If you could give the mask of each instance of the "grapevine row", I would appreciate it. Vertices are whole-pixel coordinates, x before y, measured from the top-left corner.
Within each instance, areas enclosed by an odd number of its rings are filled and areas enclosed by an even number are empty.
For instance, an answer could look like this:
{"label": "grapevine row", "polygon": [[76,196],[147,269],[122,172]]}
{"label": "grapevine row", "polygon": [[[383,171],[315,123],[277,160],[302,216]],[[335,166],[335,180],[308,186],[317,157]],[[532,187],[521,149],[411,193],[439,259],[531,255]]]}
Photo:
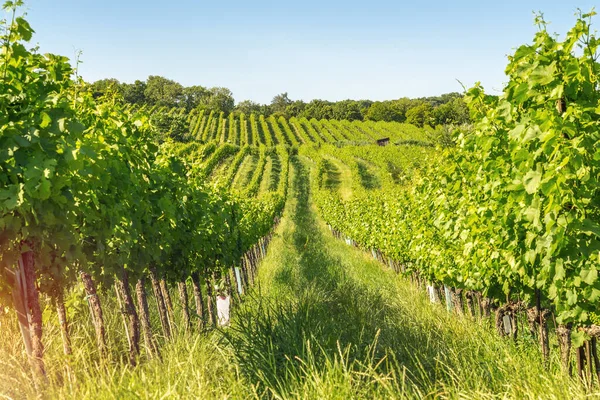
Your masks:
{"label": "grapevine row", "polygon": [[[241,268],[243,286],[252,281],[259,254],[263,254],[274,224],[282,209],[285,189],[278,186],[278,195],[267,201],[239,195],[229,190],[207,187],[205,179],[224,157],[239,150],[229,143],[219,147],[214,142],[203,146],[193,143],[186,147],[167,141],[158,147],[154,141],[155,133],[146,110],[134,112],[122,106],[118,98],[94,99],[83,82],[71,79],[75,72],[64,57],[25,51],[24,43],[31,39],[32,30],[23,18],[14,18],[4,40],[5,50],[0,57],[0,66],[5,72],[1,82],[0,108],[5,119],[1,127],[0,140],[5,153],[0,159],[0,222],[2,229],[0,240],[0,302],[13,308],[17,314],[32,369],[41,384],[46,378],[41,305],[49,298],[56,305],[66,354],[72,353],[64,295],[79,282],[83,283],[95,329],[99,358],[110,359],[101,297],[114,290],[126,324],[129,363],[135,366],[140,356],[140,336],[154,357],[159,353],[148,312],[147,290],[151,288],[156,298],[164,338],[173,336],[171,288],[177,286],[183,313],[181,330],[193,330],[187,287],[191,283],[196,301],[196,313],[199,330],[216,324],[215,295],[223,292],[236,293],[232,278],[233,270]],[[216,139],[217,118],[212,112],[205,122],[201,114],[186,117],[195,130],[192,136]],[[171,110],[154,108],[148,112],[182,116]],[[15,108],[14,98],[19,98],[20,104]]]}

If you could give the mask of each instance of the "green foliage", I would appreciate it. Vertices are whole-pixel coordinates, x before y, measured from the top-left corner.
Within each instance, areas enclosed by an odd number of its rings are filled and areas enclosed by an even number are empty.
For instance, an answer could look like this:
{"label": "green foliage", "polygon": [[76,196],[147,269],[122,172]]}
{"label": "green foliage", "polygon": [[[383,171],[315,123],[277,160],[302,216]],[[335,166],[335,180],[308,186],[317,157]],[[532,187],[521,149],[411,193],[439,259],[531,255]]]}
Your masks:
{"label": "green foliage", "polygon": [[304,101],[300,100],[295,100],[297,101],[294,101],[286,107],[285,113],[285,117],[290,118],[299,116],[303,112],[306,107],[306,103]]}
{"label": "green foliage", "polygon": [[235,107],[235,111],[238,113],[242,113],[248,115],[254,113],[260,113],[261,109],[261,105],[258,103],[254,102],[250,100],[245,100],[243,101],[238,103]]}
{"label": "green foliage", "polygon": [[161,142],[170,139],[181,142],[189,140],[188,133],[190,131],[190,127],[186,117],[179,115],[173,115],[166,113],[154,113],[151,118],[151,122],[155,129],[157,134],[157,139]]}
{"label": "green foliage", "polygon": [[[119,82],[104,82],[109,89],[95,99],[85,83],[72,79],[73,71],[66,58],[49,54],[42,55],[26,50],[25,45],[33,31],[22,18],[17,16],[1,38],[5,49],[0,56],[0,68],[4,73],[0,82],[1,137],[3,151],[0,155],[0,295],[8,305],[14,283],[11,274],[21,253],[34,250],[36,285],[42,293],[54,296],[75,283],[79,272],[89,272],[101,287],[107,287],[126,270],[132,281],[145,275],[150,265],[170,281],[178,281],[194,272],[219,275],[239,262],[244,253],[269,231],[283,204],[283,188],[265,201],[235,195],[223,188],[206,188],[206,177],[223,157],[238,150],[235,146],[227,145],[218,148],[213,144],[199,149],[195,143],[189,145],[197,151],[181,148],[182,144],[167,139],[183,140],[190,132],[190,117],[178,109],[164,106],[178,103],[179,84],[160,77],[150,77],[145,93],[158,104],[149,110],[151,118],[143,111],[134,112],[122,104],[120,96],[110,92]],[[159,149],[155,143],[157,134],[165,141]]]}
{"label": "green foliage", "polygon": [[[95,146],[84,135],[85,127],[73,105],[85,101],[77,92],[76,83],[70,79],[73,70],[65,57],[36,54],[25,49],[25,42],[31,38],[33,30],[21,17],[12,20],[0,38],[4,47],[0,58],[0,69],[3,73],[0,82],[0,217],[0,292],[10,292],[8,277],[3,275],[14,266],[21,251],[30,248],[36,249],[41,260],[51,260],[52,251],[58,250],[62,256],[68,251],[72,258],[71,245],[77,242],[72,226],[78,218],[78,210],[75,206],[74,197],[86,195],[79,191],[81,177],[76,172],[89,166],[79,155],[88,148],[92,153]],[[4,6],[12,9],[11,3]]]}
{"label": "green foliage", "polygon": [[339,101],[333,104],[333,119],[353,121],[354,120],[363,120],[365,112],[371,105],[371,101],[365,101],[343,100],[344,101]]}
{"label": "green foliage", "polygon": [[334,114],[333,111],[332,103],[327,101],[320,100],[316,99],[318,100],[313,100],[307,104],[302,111],[298,116],[309,119],[311,118],[322,119],[332,119]]}
{"label": "green foliage", "polygon": [[180,103],[182,101],[183,91],[183,86],[175,81],[159,76],[149,76],[146,82],[146,87],[144,91],[144,94],[147,100],[151,104],[155,104],[160,106],[173,107]]}
{"label": "green foliage", "polygon": [[366,114],[366,118],[370,120],[377,121],[394,121],[401,122],[405,120],[405,116],[394,107],[388,102],[375,102],[369,108]]}
{"label": "green foliage", "polygon": [[433,120],[433,125],[439,126],[440,125],[459,125],[466,124],[470,122],[469,110],[467,105],[462,97],[457,97],[448,102],[441,105],[433,109],[432,114]]}
{"label": "green foliage", "polygon": [[406,122],[414,125],[418,127],[423,127],[427,125],[433,125],[432,106],[428,103],[424,102],[407,110],[406,113]]}
{"label": "green foliage", "polygon": [[201,99],[199,105],[200,108],[216,112],[221,112],[227,115],[233,111],[235,103],[232,92],[229,89],[221,87],[215,87],[208,89],[208,94]]}
{"label": "green foliage", "polygon": [[147,86],[146,82],[138,80],[131,84],[121,83],[122,90],[121,88],[124,101],[131,104],[135,104],[139,105],[148,103],[147,101],[145,93]]}
{"label": "green foliage", "polygon": [[269,105],[256,103],[250,100],[244,100],[235,105],[233,95],[228,88],[216,87],[208,89],[202,86],[184,87],[178,83],[160,76],[150,76],[146,82],[137,80],[133,84],[121,83],[115,79],[103,79],[95,82],[89,86],[96,98],[109,94],[123,99],[125,103],[133,105],[149,104],[168,108],[179,107],[189,113],[198,109],[216,113],[224,112],[226,118],[231,112],[248,115],[253,113],[259,115],[290,118],[294,117],[307,119],[328,120],[332,119],[352,121],[359,120],[405,122],[408,110],[415,108],[412,124],[422,127],[425,123],[421,114],[423,113],[422,106],[426,103],[431,105],[433,115],[427,115],[427,125],[463,124],[469,121],[468,110],[460,94],[454,93],[445,94],[440,96],[412,100],[407,98],[381,102],[346,100],[335,102],[320,100],[313,100],[307,104],[303,100],[292,101],[286,92],[275,96]]}
{"label": "green foliage", "polygon": [[286,110],[287,106],[291,104],[292,102],[293,101],[288,98],[288,93],[286,92],[278,95],[274,96],[271,102],[270,108],[273,113],[284,113]]}
{"label": "green foliage", "polygon": [[[468,221],[447,221],[461,230],[484,219],[489,228],[463,236],[460,241],[470,245],[464,250],[465,273],[476,265],[489,280],[497,285],[500,292],[528,295],[540,288],[544,297],[555,306],[559,322],[588,323],[589,312],[596,309],[598,283],[596,270],[598,266],[600,207],[598,192],[600,133],[596,109],[600,96],[595,86],[600,68],[596,61],[598,41],[589,29],[591,14],[579,16],[575,26],[561,43],[549,32],[539,17],[540,28],[532,44],[519,47],[509,60],[506,70],[510,80],[499,100],[485,96],[478,85],[467,93],[474,120],[478,121],[471,132],[466,132],[458,138],[459,150],[449,156],[461,170],[447,171],[448,177],[472,176],[470,190],[461,190],[461,201],[451,200],[457,207],[464,210],[469,202],[485,205]],[[493,250],[481,245],[481,236],[498,243]],[[458,194],[449,191],[448,199]]]}
{"label": "green foliage", "polygon": [[194,109],[199,106],[204,99],[209,95],[209,91],[205,88],[201,86],[191,86],[189,87],[184,87],[182,91],[182,102],[184,107],[188,112]]}
{"label": "green foliage", "polygon": [[97,81],[90,85],[94,98],[98,98],[105,95],[113,93],[117,93],[122,95],[122,90],[123,90],[119,81],[115,79],[103,79]]}

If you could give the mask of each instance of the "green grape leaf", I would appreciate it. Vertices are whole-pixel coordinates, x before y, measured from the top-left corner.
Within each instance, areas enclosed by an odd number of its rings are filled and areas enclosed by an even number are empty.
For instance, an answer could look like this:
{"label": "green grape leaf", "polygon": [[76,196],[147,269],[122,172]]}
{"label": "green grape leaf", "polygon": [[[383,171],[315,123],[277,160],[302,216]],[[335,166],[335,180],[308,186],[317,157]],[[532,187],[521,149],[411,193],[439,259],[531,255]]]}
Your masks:
{"label": "green grape leaf", "polygon": [[582,223],[581,228],[583,233],[590,236],[595,235],[595,236],[600,238],[600,224],[588,218],[585,218]]}
{"label": "green grape leaf", "polygon": [[17,32],[21,35],[22,39],[26,41],[30,41],[34,32],[30,25],[25,19],[21,17],[17,17],[15,20],[17,29]]}
{"label": "green grape leaf", "polygon": [[587,335],[582,331],[580,331],[573,329],[571,333],[571,337],[572,345],[575,348],[583,346],[587,338]]}
{"label": "green grape leaf", "polygon": [[539,171],[530,170],[523,178],[523,184],[527,193],[532,194],[536,192],[539,186],[541,181],[542,175]]}
{"label": "green grape leaf", "polygon": [[593,284],[597,281],[598,277],[598,273],[596,269],[594,268],[588,268],[590,269],[585,269],[581,270],[580,274],[581,280],[589,285]]}
{"label": "green grape leaf", "polygon": [[41,115],[41,121],[39,126],[42,128],[46,128],[47,127],[51,124],[52,120],[50,116],[45,112],[41,112],[40,117]]}

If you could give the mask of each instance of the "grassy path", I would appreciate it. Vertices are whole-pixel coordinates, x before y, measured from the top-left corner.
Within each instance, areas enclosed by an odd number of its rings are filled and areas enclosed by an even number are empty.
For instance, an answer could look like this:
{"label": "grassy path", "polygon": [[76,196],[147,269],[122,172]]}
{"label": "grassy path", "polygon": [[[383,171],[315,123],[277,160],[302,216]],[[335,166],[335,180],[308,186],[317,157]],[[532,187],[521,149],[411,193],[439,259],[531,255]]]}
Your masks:
{"label": "grassy path", "polygon": [[236,157],[237,152],[224,158],[211,172],[208,179],[209,181],[213,182],[224,177],[232,161]]}
{"label": "grassy path", "polygon": [[243,190],[247,186],[251,179],[255,168],[258,161],[258,154],[251,152],[245,156],[236,173],[232,182],[232,187],[233,187],[239,190]]}
{"label": "grassy path", "polygon": [[440,306],[429,304],[423,293],[361,251],[333,238],[310,202],[308,167],[296,157],[292,159],[290,194],[282,220],[260,269],[257,285],[244,298],[243,304],[234,310],[231,327],[203,336],[185,334],[163,347],[162,361],[153,360],[133,369],[117,366],[99,375],[95,366],[89,366],[87,375],[79,376],[77,385],[60,389],[52,398],[162,398],[243,399],[247,398],[318,399],[356,399],[443,398],[484,399],[488,398],[549,399],[584,398],[584,390],[554,370],[544,371],[536,348],[501,339],[490,329],[465,318],[456,318]]}
{"label": "grassy path", "polygon": [[266,193],[271,190],[271,181],[273,177],[273,158],[270,154],[266,158],[266,162],[264,167],[264,171],[262,177],[259,187],[258,194],[259,195]]}
{"label": "grassy path", "polygon": [[536,346],[518,346],[509,340],[502,340],[490,329],[465,318],[457,318],[438,305],[433,305],[409,283],[362,252],[332,237],[311,203],[307,167],[295,159],[291,195],[277,235],[261,267],[257,291],[237,313],[233,327],[225,334],[235,350],[236,361],[243,375],[257,386],[258,392],[285,398],[457,398],[571,398],[584,394],[557,371],[543,371]]}
{"label": "grassy path", "polygon": [[348,166],[339,160],[331,156],[324,156],[328,163],[327,180],[325,183],[329,188],[338,188],[341,197],[345,200],[352,198],[352,172]]}

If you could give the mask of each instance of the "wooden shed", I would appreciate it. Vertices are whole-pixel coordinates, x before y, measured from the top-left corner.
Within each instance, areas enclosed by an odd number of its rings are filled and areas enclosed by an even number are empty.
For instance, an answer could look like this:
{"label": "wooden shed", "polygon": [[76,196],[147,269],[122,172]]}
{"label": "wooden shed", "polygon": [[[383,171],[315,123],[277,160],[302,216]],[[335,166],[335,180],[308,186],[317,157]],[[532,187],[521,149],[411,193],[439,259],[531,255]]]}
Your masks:
{"label": "wooden shed", "polygon": [[382,138],[377,140],[377,144],[380,146],[385,146],[389,144],[390,140],[389,138]]}

